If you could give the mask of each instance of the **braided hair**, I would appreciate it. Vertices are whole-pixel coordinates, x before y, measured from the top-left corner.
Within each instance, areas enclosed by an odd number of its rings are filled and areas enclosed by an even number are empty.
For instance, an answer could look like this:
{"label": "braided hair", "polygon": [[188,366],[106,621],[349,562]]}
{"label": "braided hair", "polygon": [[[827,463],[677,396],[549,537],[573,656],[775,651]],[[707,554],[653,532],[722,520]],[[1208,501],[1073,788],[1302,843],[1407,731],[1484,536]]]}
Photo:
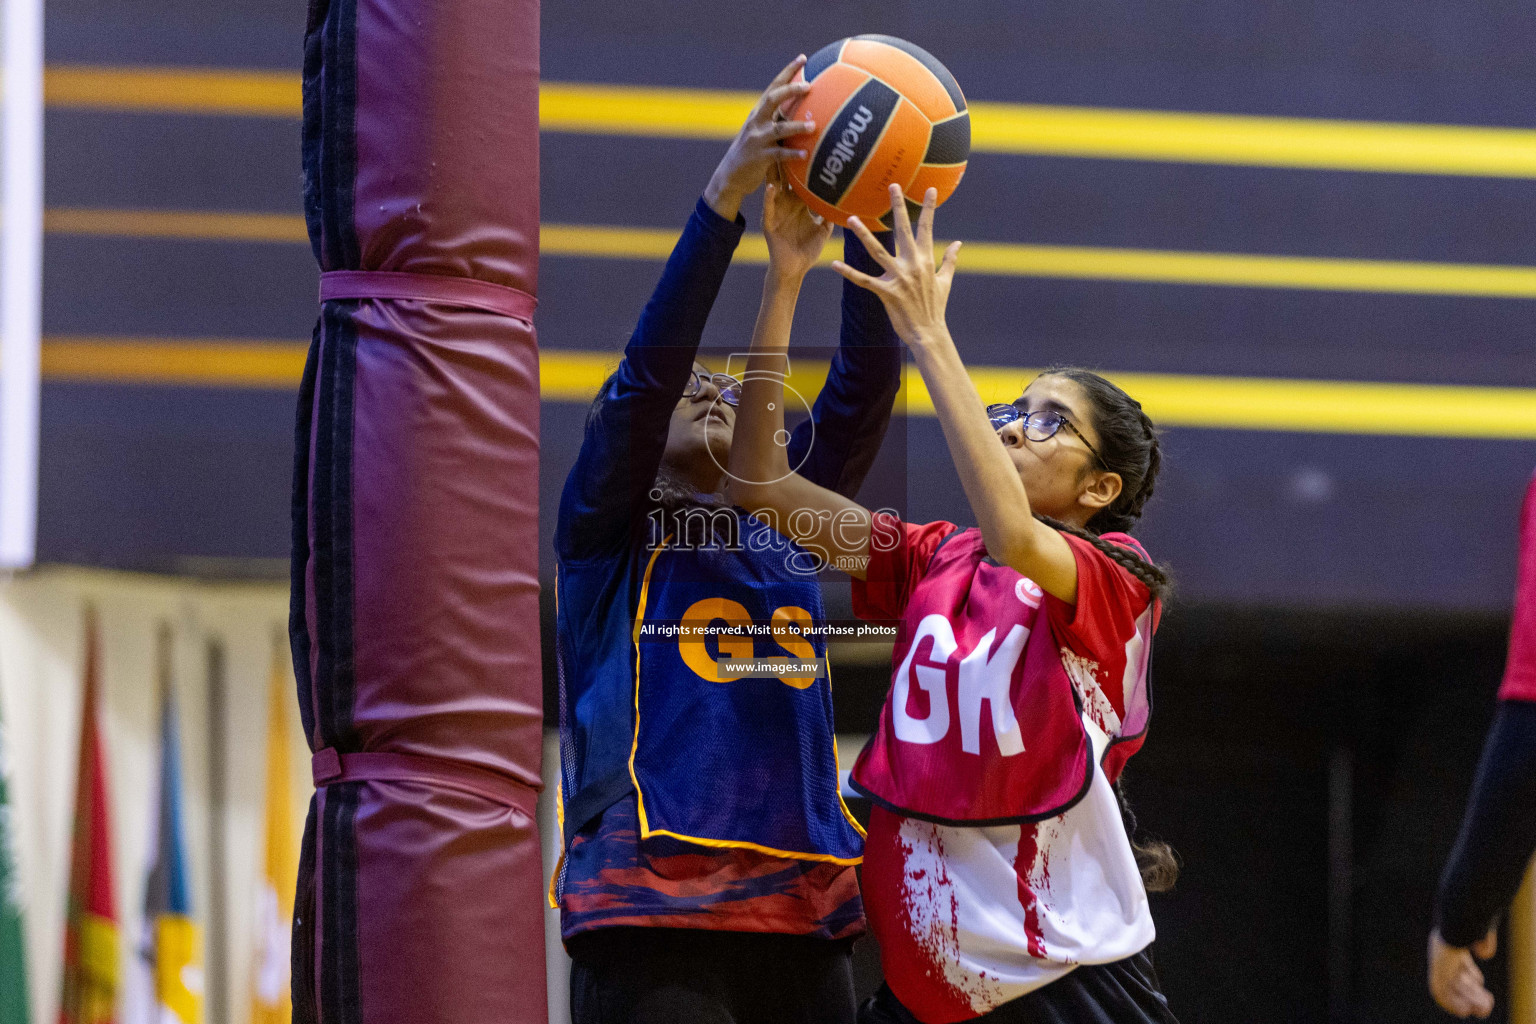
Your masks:
{"label": "braided hair", "polygon": [[1129,803],[1124,788],[1125,779],[1123,773],[1114,783],[1113,787],[1121,813],[1123,826],[1131,842],[1132,851],[1146,891],[1153,893],[1167,892],[1173,888],[1180,870],[1180,861],[1170,845],[1165,841],[1153,839],[1136,839],[1139,829],[1138,820]]}
{"label": "braided hair", "polygon": [[[1153,493],[1162,458],[1157,430],[1138,402],[1102,376],[1078,367],[1057,366],[1044,371],[1039,375],[1060,377],[1077,383],[1088,399],[1104,468],[1120,475],[1123,485],[1117,499],[1090,518],[1085,529],[1037,514],[1047,525],[1085,540],[1136,576],[1159,601],[1171,591],[1171,579],[1164,569],[1144,559],[1131,550],[1103,539],[1101,532],[1127,532],[1138,521]],[[1138,837],[1139,826],[1125,795],[1123,774],[1113,785],[1126,831],[1145,888],[1151,893],[1171,890],[1179,872],[1179,861],[1171,846],[1164,841]]]}
{"label": "braided hair", "polygon": [[1087,522],[1086,530],[1045,516],[1036,516],[1049,526],[1087,541],[1137,577],[1158,600],[1166,597],[1171,589],[1171,580],[1165,569],[1138,556],[1134,551],[1101,539],[1100,534],[1107,532],[1128,532],[1140,518],[1153,493],[1162,458],[1157,431],[1139,403],[1120,388],[1095,372],[1077,367],[1061,366],[1045,370],[1039,375],[1064,378],[1077,384],[1089,401],[1093,426],[1099,438],[1098,447],[1104,467],[1122,477],[1122,491],[1111,504],[1100,510]]}
{"label": "braided hair", "polygon": [[1142,558],[1132,550],[1105,540],[1095,532],[1036,513],[1036,518],[1055,529],[1078,537],[1088,542],[1126,569],[1140,580],[1156,598],[1161,599],[1171,590],[1171,579],[1163,568]]}

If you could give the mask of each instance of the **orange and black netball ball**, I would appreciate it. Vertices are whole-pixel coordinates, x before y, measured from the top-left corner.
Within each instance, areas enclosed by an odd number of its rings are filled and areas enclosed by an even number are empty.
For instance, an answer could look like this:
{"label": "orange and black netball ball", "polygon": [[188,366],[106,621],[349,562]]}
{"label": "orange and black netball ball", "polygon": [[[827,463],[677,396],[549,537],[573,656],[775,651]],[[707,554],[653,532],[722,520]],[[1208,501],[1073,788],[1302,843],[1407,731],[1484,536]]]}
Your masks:
{"label": "orange and black netball ball", "polygon": [[940,205],[951,195],[965,173],[970,147],[970,124],[966,101],[953,75],[928,52],[904,40],[882,35],[858,35],[830,44],[810,57],[798,75],[813,86],[787,114],[790,118],[815,121],[815,133],[787,138],[782,145],[807,151],[807,158],[784,163],[785,175],[798,196],[816,213],[843,225],[850,215],[890,228],[889,184],[900,183],[914,219],[927,187],[935,187]]}

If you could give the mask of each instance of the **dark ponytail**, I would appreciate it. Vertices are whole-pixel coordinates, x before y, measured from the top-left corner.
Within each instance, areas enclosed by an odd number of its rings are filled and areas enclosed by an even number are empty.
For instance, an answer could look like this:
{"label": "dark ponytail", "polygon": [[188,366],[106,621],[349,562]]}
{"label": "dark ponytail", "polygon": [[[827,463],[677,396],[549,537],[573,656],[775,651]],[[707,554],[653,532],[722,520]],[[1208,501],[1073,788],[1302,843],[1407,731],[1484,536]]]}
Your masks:
{"label": "dark ponytail", "polygon": [[1163,599],[1171,589],[1171,581],[1165,570],[1155,564],[1143,559],[1132,550],[1105,540],[1094,532],[1038,514],[1036,518],[1059,531],[1071,534],[1085,540],[1125,568],[1140,580],[1157,599]]}
{"label": "dark ponytail", "polygon": [[1150,894],[1171,891],[1180,873],[1180,862],[1170,844],[1161,840],[1145,838],[1138,839],[1138,821],[1127,799],[1124,789],[1124,774],[1114,784],[1114,789],[1120,809],[1123,822],[1144,887]]}
{"label": "dark ponytail", "polygon": [[1162,459],[1157,431],[1137,400],[1100,375],[1079,367],[1054,367],[1039,374],[1067,379],[1078,385],[1088,400],[1104,468],[1121,476],[1122,488],[1115,501],[1095,514],[1083,529],[1041,516],[1052,527],[1084,539],[1131,572],[1146,585],[1156,599],[1164,599],[1171,590],[1171,580],[1165,569],[1138,556],[1135,552],[1103,540],[1099,535],[1106,532],[1128,532],[1138,521],[1153,494]]}
{"label": "dark ponytail", "polygon": [[[1165,599],[1172,587],[1166,570],[1140,557],[1133,551],[1099,537],[1103,532],[1128,532],[1140,518],[1153,493],[1162,458],[1157,431],[1139,403],[1119,387],[1096,373],[1078,367],[1053,367],[1040,375],[1065,378],[1077,384],[1087,397],[1104,467],[1120,475],[1124,486],[1115,501],[1091,518],[1084,529],[1041,516],[1037,517],[1054,528],[1088,541],[1142,581],[1155,599]],[[1179,860],[1168,842],[1138,837],[1137,821],[1124,794],[1123,775],[1114,785],[1125,829],[1146,891],[1163,892],[1172,889],[1180,870]]]}

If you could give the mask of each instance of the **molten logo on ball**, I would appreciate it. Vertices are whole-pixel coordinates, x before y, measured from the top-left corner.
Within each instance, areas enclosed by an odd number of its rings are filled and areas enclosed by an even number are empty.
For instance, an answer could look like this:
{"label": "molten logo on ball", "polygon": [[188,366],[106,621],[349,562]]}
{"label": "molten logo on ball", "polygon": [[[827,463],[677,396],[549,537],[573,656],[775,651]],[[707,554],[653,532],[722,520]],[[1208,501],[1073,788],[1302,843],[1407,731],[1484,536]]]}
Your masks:
{"label": "molten logo on ball", "polygon": [[914,208],[928,187],[936,188],[940,204],[951,194],[965,172],[970,142],[969,112],[959,86],[943,65],[921,48],[894,37],[865,35],[841,40],[814,53],[800,73],[813,87],[786,116],[816,122],[816,132],[784,140],[784,145],[807,152],[808,156],[784,164],[788,182],[813,211],[842,225],[851,214],[890,228],[889,183],[898,183]]}
{"label": "molten logo on ball", "polygon": [[868,126],[873,117],[873,113],[866,105],[861,105],[850,120],[849,127],[842,132],[830,154],[824,161],[818,176],[825,184],[835,189],[838,183],[837,178],[847,164],[851,163],[855,157],[855,149],[863,132]]}

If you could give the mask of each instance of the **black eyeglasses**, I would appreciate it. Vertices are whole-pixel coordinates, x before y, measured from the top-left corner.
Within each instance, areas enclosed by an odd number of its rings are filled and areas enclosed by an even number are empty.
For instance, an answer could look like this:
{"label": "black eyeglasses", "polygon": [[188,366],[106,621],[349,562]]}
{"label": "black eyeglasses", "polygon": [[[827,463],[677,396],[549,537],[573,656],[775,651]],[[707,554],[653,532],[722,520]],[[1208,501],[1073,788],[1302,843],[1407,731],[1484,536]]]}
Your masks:
{"label": "black eyeglasses", "polygon": [[1107,464],[1100,453],[1072,422],[1054,410],[1038,410],[1028,414],[1021,412],[1014,404],[993,404],[986,408],[993,430],[999,430],[1011,422],[1023,421],[1024,435],[1028,440],[1042,442],[1054,436],[1063,425],[1069,428],[1083,443],[1094,456],[1101,467],[1107,470]]}
{"label": "black eyeglasses", "polygon": [[738,406],[741,398],[742,381],[726,373],[702,374],[697,371],[692,371],[683,391],[683,398],[694,398],[701,390],[704,380],[712,383],[720,393],[721,400],[733,407]]}

